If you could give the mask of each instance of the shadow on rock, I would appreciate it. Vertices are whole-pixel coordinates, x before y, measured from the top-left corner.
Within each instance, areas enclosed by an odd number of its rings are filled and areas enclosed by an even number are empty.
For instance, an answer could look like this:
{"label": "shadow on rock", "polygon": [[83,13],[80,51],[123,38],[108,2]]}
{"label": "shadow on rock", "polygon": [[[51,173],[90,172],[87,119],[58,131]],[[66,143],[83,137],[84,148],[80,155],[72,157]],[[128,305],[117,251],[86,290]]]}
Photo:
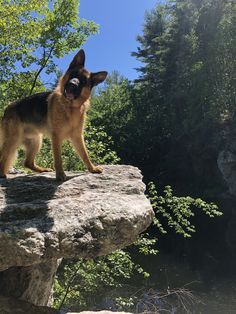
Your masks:
{"label": "shadow on rock", "polygon": [[32,176],[34,175],[23,175],[15,177],[0,180],[0,198],[3,200],[0,208],[0,229],[3,231],[12,227],[16,227],[17,229],[33,227],[42,232],[47,232],[53,227],[53,218],[49,216],[50,209],[48,204],[55,196],[55,192],[60,184],[53,178],[42,175]]}

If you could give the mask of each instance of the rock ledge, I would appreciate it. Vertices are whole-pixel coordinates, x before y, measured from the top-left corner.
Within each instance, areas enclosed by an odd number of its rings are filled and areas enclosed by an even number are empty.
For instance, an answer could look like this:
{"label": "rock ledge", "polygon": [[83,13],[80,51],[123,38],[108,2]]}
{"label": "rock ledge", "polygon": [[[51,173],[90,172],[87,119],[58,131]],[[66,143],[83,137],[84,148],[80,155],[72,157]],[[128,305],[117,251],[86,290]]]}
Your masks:
{"label": "rock ledge", "polygon": [[62,258],[77,258],[81,257],[90,258],[107,254],[117,249],[125,247],[135,241],[136,237],[150,225],[153,217],[153,213],[150,203],[144,195],[145,188],[140,171],[136,167],[118,165],[114,166],[104,166],[103,174],[91,174],[87,172],[68,173],[69,180],[60,184],[55,181],[54,172],[40,175],[13,175],[7,180],[0,178],[0,294],[18,298],[39,305],[47,305],[53,277],[57,268],[58,260]]}

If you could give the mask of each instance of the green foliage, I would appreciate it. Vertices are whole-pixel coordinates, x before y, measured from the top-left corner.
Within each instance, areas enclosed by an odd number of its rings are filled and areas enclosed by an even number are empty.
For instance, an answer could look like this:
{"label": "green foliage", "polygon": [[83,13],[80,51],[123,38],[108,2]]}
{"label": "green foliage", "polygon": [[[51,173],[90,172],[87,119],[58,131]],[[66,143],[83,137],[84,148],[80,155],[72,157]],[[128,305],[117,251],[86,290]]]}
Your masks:
{"label": "green foliage", "polygon": [[[141,234],[138,238],[138,239],[134,244],[138,249],[138,251],[139,253],[147,256],[148,255],[155,255],[159,252],[158,251],[155,247],[155,246],[157,242],[157,238],[153,238],[149,233],[144,233],[146,234]],[[148,274],[147,277],[149,276]]]}
{"label": "green foliage", "polygon": [[167,5],[159,5],[153,10],[147,14],[142,36],[138,36],[140,46],[134,55],[143,62],[144,66],[140,68],[141,75],[140,79],[146,90],[145,97],[148,101],[147,113],[152,106],[154,137],[156,131],[155,124],[161,125],[162,129],[158,127],[161,137],[169,138],[173,141],[187,135],[195,137],[200,135],[201,129],[215,130],[215,123],[222,123],[222,116],[225,117],[226,113],[232,117],[235,105],[235,82],[233,75],[235,64],[233,55],[235,51],[235,29],[233,21],[235,17],[235,7],[231,1],[215,0],[204,0],[200,1],[190,0],[177,0],[175,1],[167,1]]}
{"label": "green foliage", "polygon": [[88,36],[97,32],[98,28],[94,22],[88,21],[78,18],[79,8],[79,2],[76,0],[65,1],[59,0],[48,1],[48,0],[39,1],[31,0],[24,1],[14,0],[15,1],[2,0],[0,3],[0,17],[1,15],[0,28],[1,35],[0,42],[1,59],[0,68],[0,79],[12,76],[12,71],[20,66],[15,62],[19,62],[23,68],[27,68],[31,66],[46,67],[46,71],[50,73],[55,71],[55,62],[53,58],[60,58],[64,55],[81,46],[86,40]]}
{"label": "green foliage", "polygon": [[[219,211],[217,206],[213,203],[208,203],[199,198],[195,199],[189,196],[181,197],[174,196],[172,188],[170,186],[166,186],[163,192],[163,196],[159,195],[153,182],[150,182],[148,186],[148,192],[151,203],[156,215],[154,219],[154,224],[162,234],[168,233],[163,225],[163,224],[167,225],[171,228],[177,233],[185,237],[191,237],[191,233],[195,232],[195,226],[191,223],[191,218],[195,216],[196,210],[200,210],[211,218],[221,216],[222,212]],[[160,222],[164,220],[164,223]]]}
{"label": "green foliage", "polygon": [[130,89],[130,84],[127,79],[124,79],[119,73],[115,72],[108,76],[104,89],[99,89],[97,95],[93,96],[92,103],[91,120],[93,125],[97,126],[103,125],[104,129],[109,132],[108,134],[112,136],[117,148],[117,144],[124,149],[124,144],[129,133],[128,132],[130,131],[127,127],[132,116],[131,96]]}
{"label": "green foliage", "polygon": [[[4,110],[7,105],[13,101],[24,98],[24,97],[29,95],[31,90],[32,82],[32,81],[36,74],[36,71],[29,71],[25,72],[16,73],[9,79],[0,81],[0,116],[2,116]],[[35,85],[34,90],[35,93],[45,91],[45,87],[42,82],[38,79]]]}
{"label": "green foliage", "polygon": [[113,138],[106,133],[103,126],[99,126],[95,127],[90,123],[89,122],[86,130],[85,135],[86,146],[87,146],[90,153],[91,159],[97,164],[117,164],[120,160],[115,151],[114,152],[111,148],[113,145]]}
{"label": "green foliage", "polygon": [[117,80],[117,74],[110,79],[104,89],[99,91],[94,103],[95,114],[91,118],[95,125],[103,124],[107,133],[111,135],[114,140],[113,148],[121,157],[122,161],[131,163],[140,167],[148,180],[154,180],[158,177],[163,185],[174,182],[186,193],[199,192],[203,189],[213,189],[217,186],[222,186],[217,173],[216,159],[220,145],[220,132],[225,121],[233,117],[235,109],[236,90],[235,69],[235,25],[236,8],[232,1],[214,0],[174,0],[157,6],[150,12],[146,16],[142,34],[137,37],[139,47],[133,55],[142,63],[139,80],[133,82],[129,82],[123,78]]}
{"label": "green foliage", "polygon": [[51,1],[47,0],[38,1],[34,0],[16,0],[12,1],[8,0],[0,0],[0,61],[0,107],[3,108],[8,102],[28,95],[43,89],[40,76],[43,72],[55,76],[57,72],[57,58],[60,58],[78,48],[85,42],[90,35],[94,34],[98,31],[98,27],[94,22],[85,20],[78,17],[79,9],[79,2],[76,0],[55,0]]}
{"label": "green foliage", "polygon": [[[129,253],[119,250],[105,257],[100,257],[93,260],[87,260],[81,259],[78,261],[70,261],[63,265],[63,270],[58,273],[55,283],[54,290],[54,306],[57,308],[65,307],[71,310],[82,310],[95,305],[96,304],[100,304],[102,296],[106,293],[109,294],[110,289],[116,289],[124,287],[127,282],[135,273],[139,275],[148,276],[141,267],[133,262]],[[127,306],[132,304],[132,300],[118,297],[116,306],[120,307],[122,303]]]}

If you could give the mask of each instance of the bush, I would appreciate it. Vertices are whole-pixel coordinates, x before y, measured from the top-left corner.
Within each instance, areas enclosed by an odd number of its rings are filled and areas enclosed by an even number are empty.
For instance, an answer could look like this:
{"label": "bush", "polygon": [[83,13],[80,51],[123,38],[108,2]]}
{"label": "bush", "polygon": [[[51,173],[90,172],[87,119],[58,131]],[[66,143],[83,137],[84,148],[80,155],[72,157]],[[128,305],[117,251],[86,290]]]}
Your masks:
{"label": "bush", "polygon": [[219,211],[217,206],[213,203],[208,203],[199,198],[195,199],[189,196],[179,197],[173,195],[173,191],[171,186],[165,186],[163,193],[163,195],[158,195],[156,187],[154,183],[150,182],[148,186],[148,192],[151,203],[156,215],[153,222],[156,227],[157,227],[159,232],[163,234],[167,233],[167,232],[163,225],[166,225],[174,230],[176,234],[179,234],[185,237],[191,237],[191,233],[195,232],[195,226],[191,222],[191,218],[194,217],[197,210],[201,210],[201,211],[210,217],[217,217],[222,215],[222,212]]}
{"label": "bush", "polygon": [[[148,274],[138,265],[133,262],[129,253],[123,250],[119,250],[105,257],[101,257],[90,260],[79,259],[78,261],[65,261],[62,265],[56,277],[54,288],[54,305],[56,308],[60,308],[64,307],[73,311],[79,311],[101,305],[102,297],[105,295],[109,295],[112,290],[124,288],[129,280],[135,275],[141,275],[145,278]],[[116,294],[113,299],[114,307],[119,308],[123,304],[122,308],[129,303],[133,305],[133,300],[127,301],[131,298],[122,298],[119,293],[119,298]]]}

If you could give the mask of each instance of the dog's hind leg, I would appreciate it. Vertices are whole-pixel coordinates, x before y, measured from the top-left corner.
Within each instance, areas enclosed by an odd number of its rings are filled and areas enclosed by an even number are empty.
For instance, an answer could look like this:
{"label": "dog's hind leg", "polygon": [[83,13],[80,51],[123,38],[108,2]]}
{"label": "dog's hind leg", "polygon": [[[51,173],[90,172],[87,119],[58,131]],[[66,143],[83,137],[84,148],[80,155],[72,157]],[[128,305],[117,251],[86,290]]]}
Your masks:
{"label": "dog's hind leg", "polygon": [[20,141],[20,129],[19,129],[16,121],[14,121],[14,126],[11,122],[7,121],[1,123],[1,139],[0,160],[0,177],[5,179],[16,157],[17,148],[19,147]]}
{"label": "dog's hind leg", "polygon": [[0,158],[0,177],[2,178],[6,178],[9,171],[13,163],[16,158],[16,154],[19,143],[18,144],[18,139],[13,137],[14,138],[8,139],[4,139],[4,140],[1,147]]}
{"label": "dog's hind leg", "polygon": [[36,172],[40,172],[38,173],[44,172],[48,172],[53,170],[51,169],[38,166],[35,162],[35,157],[36,155],[39,151],[41,147],[42,143],[42,135],[36,135],[33,137],[24,139],[23,144],[25,148],[25,152],[26,156],[24,164],[24,166]]}

